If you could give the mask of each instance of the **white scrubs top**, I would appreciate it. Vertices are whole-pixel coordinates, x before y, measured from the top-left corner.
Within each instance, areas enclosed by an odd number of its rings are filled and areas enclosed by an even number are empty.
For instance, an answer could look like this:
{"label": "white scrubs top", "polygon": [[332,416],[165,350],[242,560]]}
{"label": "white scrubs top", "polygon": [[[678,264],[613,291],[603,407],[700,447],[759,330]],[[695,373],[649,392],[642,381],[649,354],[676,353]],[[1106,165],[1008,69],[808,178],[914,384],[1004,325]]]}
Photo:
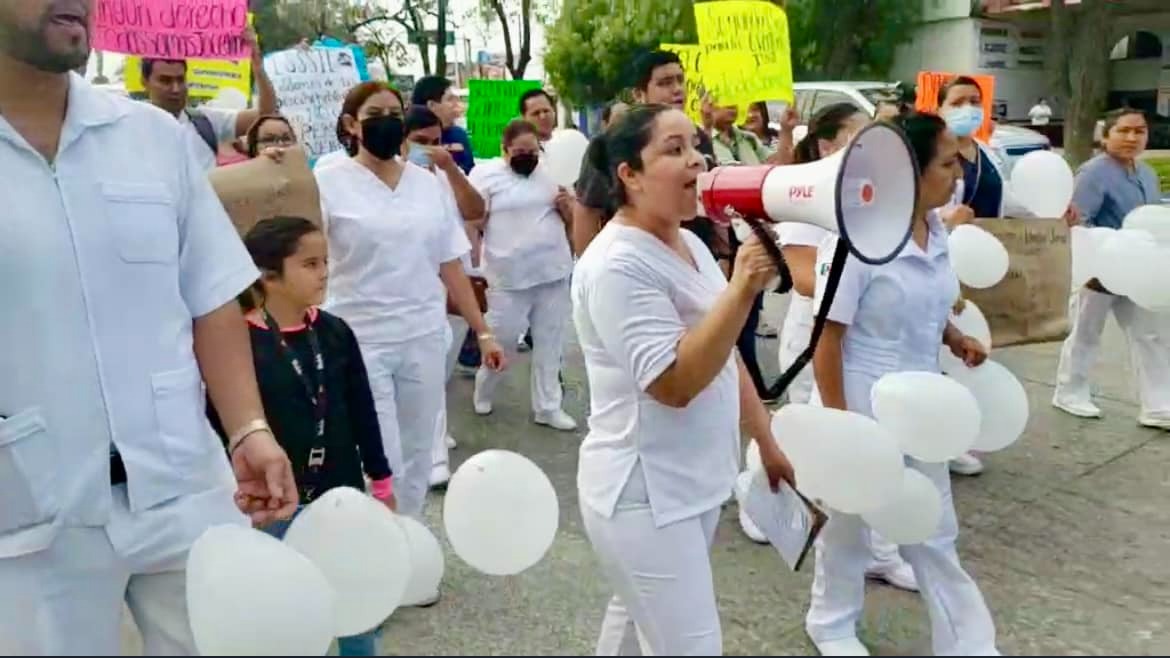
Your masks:
{"label": "white scrubs top", "polygon": [[702,240],[689,231],[680,231],[698,267],[698,271],[650,233],[611,220],[579,259],[572,281],[574,320],[587,367],[591,396],[589,431],[580,448],[578,487],[581,500],[600,515],[611,518],[620,495],[636,465],[641,465],[655,524],[659,527],[703,513],[721,505],[730,495],[739,465],[739,388],[737,364],[733,353],[713,382],[684,409],[671,408],[653,399],[645,390],[677,359],[677,346],[684,333],[701,321],[728,283]]}
{"label": "white scrubs top", "polygon": [[439,276],[440,264],[459,259],[471,249],[453,199],[432,172],[406,162],[396,189],[391,189],[369,169],[349,158],[316,170],[330,254],[327,310],[347,320],[362,344],[396,344],[447,330],[446,290]]}
{"label": "white scrubs top", "polygon": [[[778,240],[781,247],[790,246],[806,246],[817,247],[828,238],[836,235],[829,231],[814,225],[795,222],[781,222],[777,228]],[[788,314],[793,317],[793,322],[811,327],[815,317],[814,307],[811,299],[793,289]]]}
{"label": "white scrubs top", "polygon": [[[187,112],[181,112],[178,117],[179,123],[184,126],[185,139],[191,152],[195,154],[197,161],[204,171],[210,171],[216,167],[218,153],[211,150],[196,129]],[[207,118],[220,144],[233,141],[236,137],[236,124],[239,112],[202,106],[195,111]]]}
{"label": "white scrubs top", "polygon": [[[959,293],[959,283],[949,263],[946,229],[935,212],[928,219],[930,228],[926,250],[921,249],[912,239],[894,261],[878,266],[864,264],[850,253],[828,316],[829,320],[848,325],[842,344],[843,374],[848,409],[871,416],[870,389],[885,374],[904,371],[939,372],[938,354],[952,306]],[[818,249],[817,280],[817,306],[823,296],[837,237],[829,236]]]}
{"label": "white scrubs top", "polygon": [[259,275],[193,153],[184,128],[159,108],[102,92],[72,74],[66,115],[56,161],[50,165],[0,116],[0,177],[6,188],[0,220],[0,374],[0,483],[0,559],[46,549],[62,526],[104,527],[110,520],[113,498],[109,469],[111,445],[121,453],[128,475],[128,501],[143,537],[109,536],[120,554],[142,550],[179,556],[208,525],[244,521],[231,499],[234,488],[224,450],[206,420],[203,383],[193,349],[193,320],[228,304]]}
{"label": "white scrubs top", "polygon": [[479,164],[470,174],[469,180],[483,196],[488,209],[488,220],[484,229],[483,271],[490,286],[501,290],[520,290],[564,279],[573,271],[573,261],[564,223],[554,204],[559,188],[540,166],[531,176],[526,178],[515,173],[502,158]]}

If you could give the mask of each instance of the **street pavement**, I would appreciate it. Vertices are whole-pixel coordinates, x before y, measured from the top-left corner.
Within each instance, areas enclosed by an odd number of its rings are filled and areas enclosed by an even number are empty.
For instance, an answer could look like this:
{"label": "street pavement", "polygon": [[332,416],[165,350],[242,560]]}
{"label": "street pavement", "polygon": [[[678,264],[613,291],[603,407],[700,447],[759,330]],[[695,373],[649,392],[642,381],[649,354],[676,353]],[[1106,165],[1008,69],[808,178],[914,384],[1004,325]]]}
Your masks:
{"label": "street pavement", "polygon": [[[1032,415],[1025,437],[1008,451],[986,456],[987,472],[978,478],[955,478],[954,487],[962,530],[959,548],[963,563],[979,583],[997,621],[1001,651],[1008,654],[1087,655],[1162,655],[1170,653],[1170,510],[1170,433],[1139,428],[1128,353],[1119,331],[1111,319],[1097,372],[1098,401],[1106,418],[1094,421],[1072,418],[1050,407],[1059,343],[994,351],[993,356],[1019,376],[1029,394]],[[450,385],[450,425],[460,447],[451,454],[455,464],[488,447],[515,450],[533,459],[550,477],[560,497],[561,517],[557,539],[544,561],[518,577],[500,578],[477,574],[455,556],[442,537],[442,494],[433,494],[427,509],[428,523],[443,543],[447,562],[441,602],[433,608],[400,610],[385,624],[382,651],[391,655],[592,655],[608,590],[582,528],[575,486],[577,451],[583,432],[561,433],[537,427],[530,421],[527,356],[521,354],[501,389],[492,415],[482,419],[471,411],[471,380],[457,374]],[[725,508],[712,557],[726,654],[816,655],[802,629],[812,574],[788,572],[771,547],[754,545],[738,530],[734,503]],[[929,655],[929,624],[918,596],[871,583],[861,637],[876,654]],[[589,402],[582,356],[574,343],[566,351],[566,409],[583,422]],[[760,340],[761,362],[775,377],[776,340]],[[774,326],[780,326],[785,299],[768,299],[764,316]],[[140,643],[128,621],[125,634],[127,652],[140,653]]]}

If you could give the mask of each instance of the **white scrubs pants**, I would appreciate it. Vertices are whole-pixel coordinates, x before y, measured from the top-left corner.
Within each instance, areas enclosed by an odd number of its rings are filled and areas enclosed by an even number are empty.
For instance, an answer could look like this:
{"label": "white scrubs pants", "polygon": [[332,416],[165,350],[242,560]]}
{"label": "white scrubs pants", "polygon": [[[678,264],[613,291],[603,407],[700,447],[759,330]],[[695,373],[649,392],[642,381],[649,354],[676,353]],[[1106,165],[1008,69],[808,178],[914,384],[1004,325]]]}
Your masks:
{"label": "white scrubs pants", "polygon": [[1167,331],[1170,320],[1167,316],[1146,310],[1125,297],[1104,294],[1082,287],[1071,295],[1069,316],[1072,327],[1069,336],[1063,344],[1057,377],[1056,397],[1069,403],[1091,403],[1090,372],[1097,359],[1101,337],[1107,317],[1111,310],[1127,338],[1138,383],[1142,415],[1170,416],[1170,336]]}
{"label": "white scrubs pants", "polygon": [[[530,328],[533,341],[531,372],[531,392],[532,408],[535,413],[551,413],[562,409],[562,392],[559,377],[571,308],[568,278],[519,290],[498,290],[489,287],[487,291],[488,306],[485,321],[510,358],[517,353],[517,345],[513,337],[522,335],[526,328]],[[476,400],[491,402],[495,389],[506,374],[481,367],[476,373],[475,392]]]}
{"label": "white scrubs pants", "polygon": [[[447,340],[444,387],[449,382],[452,375],[468,329],[468,323],[461,316],[448,314],[448,331],[445,335]],[[436,418],[435,434],[432,446],[432,466],[445,465],[449,463],[449,452],[446,441],[448,428],[446,404],[445,400]]]}
{"label": "white scrubs pants", "polygon": [[[948,466],[944,464],[926,464],[907,458],[908,465],[928,476],[942,494],[943,516],[935,536],[924,543],[901,546],[900,553],[912,566],[931,621],[933,655],[998,655],[994,623],[977,584],[961,567],[955,545],[958,533],[958,524],[953,503]],[[806,630],[815,643],[855,637],[864,602],[866,566],[871,559],[867,540],[868,528],[860,516],[833,512],[820,537],[812,599],[806,619]]]}
{"label": "white scrubs pants", "polygon": [[[813,300],[793,291],[788,309],[779,338],[780,342],[778,354],[781,373],[786,371],[809,345],[815,320],[815,306]],[[869,542],[873,558],[871,568],[896,567],[901,561],[897,546],[885,540],[875,532],[871,532]],[[787,392],[789,403],[806,404],[810,402],[815,384],[812,363],[808,363],[793,381]]]}
{"label": "white scrubs pants", "polygon": [[631,620],[636,628],[641,654],[649,656],[722,655],[722,639],[709,554],[722,508],[717,507],[690,518],[659,528],[655,526],[641,470],[636,467],[611,519],[600,515],[585,503],[581,504],[585,531],[600,560],[603,573],[616,594],[607,607],[597,650],[597,655],[637,655],[632,646]]}
{"label": "white scrubs pants", "polygon": [[[191,529],[182,526],[193,519],[174,516],[172,503],[138,514],[130,513],[124,485],[115,487],[110,523],[104,527],[63,527],[47,550],[0,560],[0,655],[120,655],[123,603],[127,603],[143,638],[145,655],[196,655],[187,612],[185,567],[187,542],[178,540]],[[224,520],[230,519],[231,493],[224,491],[207,504],[224,506]]]}
{"label": "white scrubs pants", "polygon": [[438,416],[446,404],[444,368],[447,349],[446,331],[440,330],[428,335],[398,343],[386,344],[362,344],[361,349],[368,372],[386,455],[393,471],[398,512],[406,516],[421,517],[433,461],[432,449]]}

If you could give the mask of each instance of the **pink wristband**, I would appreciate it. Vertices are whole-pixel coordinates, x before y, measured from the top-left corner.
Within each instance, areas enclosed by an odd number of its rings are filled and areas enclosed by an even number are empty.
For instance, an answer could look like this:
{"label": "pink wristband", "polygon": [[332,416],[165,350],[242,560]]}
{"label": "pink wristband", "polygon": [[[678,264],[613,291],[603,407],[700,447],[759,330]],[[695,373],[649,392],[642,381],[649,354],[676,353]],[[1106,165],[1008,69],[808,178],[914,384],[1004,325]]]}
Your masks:
{"label": "pink wristband", "polygon": [[381,480],[376,480],[371,482],[371,492],[373,497],[379,500],[385,500],[391,497],[392,493],[392,477],[388,477]]}

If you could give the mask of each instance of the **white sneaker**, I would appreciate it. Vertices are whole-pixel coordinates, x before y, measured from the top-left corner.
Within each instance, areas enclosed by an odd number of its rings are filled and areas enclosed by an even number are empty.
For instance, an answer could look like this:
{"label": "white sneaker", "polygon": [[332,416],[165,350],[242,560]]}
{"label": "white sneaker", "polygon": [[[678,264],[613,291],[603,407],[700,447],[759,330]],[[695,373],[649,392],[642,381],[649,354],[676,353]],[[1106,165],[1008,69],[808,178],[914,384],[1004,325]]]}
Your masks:
{"label": "white sneaker", "polygon": [[959,475],[970,476],[976,476],[980,474],[984,471],[984,466],[981,460],[976,456],[970,453],[966,453],[950,461],[949,466],[951,473]]}
{"label": "white sneaker", "polygon": [[449,434],[446,435],[444,440],[446,446],[448,450],[456,449],[458,445],[455,438]]}
{"label": "white sneaker", "polygon": [[451,479],[451,473],[447,464],[437,464],[432,467],[429,479],[429,485],[432,489],[445,487]]}
{"label": "white sneaker", "polygon": [[871,565],[866,574],[869,579],[880,581],[899,589],[911,592],[919,592],[919,587],[911,565],[902,559],[895,563],[884,563]]}
{"label": "white sneaker", "polygon": [[1090,401],[1074,401],[1053,397],[1052,404],[1054,407],[1071,415],[1082,418],[1098,418],[1102,417],[1102,410]]}
{"label": "white sneaker", "polygon": [[870,654],[867,648],[855,637],[851,637],[842,639],[818,642],[813,642],[821,656],[869,656]]}
{"label": "white sneaker", "polygon": [[745,509],[741,505],[738,515],[740,526],[746,536],[755,543],[765,545],[769,543],[767,537],[751,519],[747,514]]}
{"label": "white sneaker", "polygon": [[534,419],[536,424],[547,426],[560,431],[572,431],[577,429],[577,423],[571,416],[562,410],[558,409],[550,412],[542,412],[536,413]]}
{"label": "white sneaker", "polygon": [[476,414],[483,416],[490,415],[493,410],[493,403],[489,400],[481,399],[477,388],[473,393],[473,407]]}
{"label": "white sneaker", "polygon": [[1138,420],[1139,425],[1149,428],[1157,429],[1170,430],[1170,414],[1164,413],[1143,413]]}

